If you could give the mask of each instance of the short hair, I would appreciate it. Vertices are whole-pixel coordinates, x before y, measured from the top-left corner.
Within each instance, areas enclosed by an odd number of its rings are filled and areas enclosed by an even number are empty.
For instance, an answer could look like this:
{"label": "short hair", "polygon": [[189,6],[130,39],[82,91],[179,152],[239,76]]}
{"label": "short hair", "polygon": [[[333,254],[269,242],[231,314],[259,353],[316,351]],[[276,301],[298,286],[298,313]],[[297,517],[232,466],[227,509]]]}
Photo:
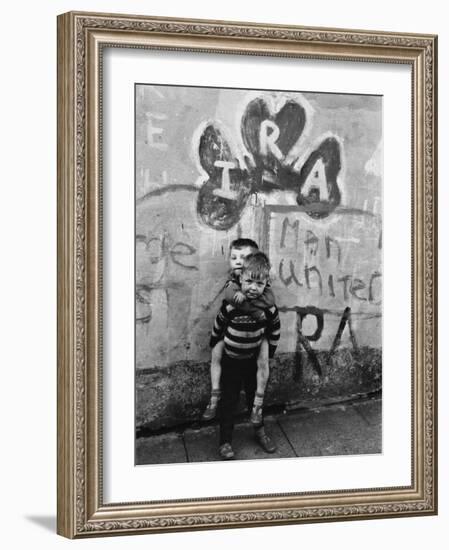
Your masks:
{"label": "short hair", "polygon": [[250,247],[256,250],[260,249],[259,248],[257,244],[254,240],[247,238],[238,238],[234,240],[233,240],[230,245],[230,249],[234,248],[239,249],[246,247]]}
{"label": "short hair", "polygon": [[269,279],[271,266],[268,258],[265,253],[258,251],[247,256],[244,261],[242,270],[242,274],[246,272],[253,278],[258,279],[260,278],[265,279]]}

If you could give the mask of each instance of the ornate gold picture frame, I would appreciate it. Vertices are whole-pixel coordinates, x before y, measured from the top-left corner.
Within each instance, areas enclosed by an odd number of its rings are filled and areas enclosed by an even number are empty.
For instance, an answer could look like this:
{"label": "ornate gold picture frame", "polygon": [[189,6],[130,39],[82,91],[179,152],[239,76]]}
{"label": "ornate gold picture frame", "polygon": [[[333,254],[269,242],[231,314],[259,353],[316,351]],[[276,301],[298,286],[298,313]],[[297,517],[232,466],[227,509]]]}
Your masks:
{"label": "ornate gold picture frame", "polygon": [[[266,25],[261,24],[70,12],[58,17],[58,533],[69,538],[204,529],[277,525],[295,523],[428,515],[437,513],[437,203],[437,36],[429,35]],[[168,493],[154,492],[149,477],[147,493],[130,493],[130,498],[105,498],[114,471],[108,461],[109,446],[104,444],[108,431],[114,430],[108,418],[111,410],[107,384],[110,353],[105,351],[109,292],[105,292],[108,263],[104,261],[107,231],[123,222],[107,211],[110,203],[104,146],[107,130],[105,100],[111,80],[106,79],[105,52],[126,52],[129,56],[154,52],[170,53],[176,65],[176,55],[191,53],[204,59],[233,57],[247,67],[257,60],[326,63],[337,71],[345,64],[353,70],[364,66],[408,69],[409,118],[408,179],[395,184],[407,187],[410,199],[405,206],[406,220],[396,219],[397,226],[405,226],[410,264],[400,266],[410,280],[409,310],[400,312],[408,331],[409,348],[402,350],[402,360],[409,375],[406,427],[410,431],[407,447],[403,449],[411,482],[379,484],[367,480],[350,485],[300,489],[292,480],[291,489],[265,489],[263,472],[259,490],[212,493],[201,489],[189,492],[182,484]],[[198,475],[196,486],[201,484],[201,463],[195,473],[185,464],[177,466],[181,480]],[[129,379],[134,381],[134,363],[119,366]],[[289,466],[301,476],[303,463],[293,457]],[[360,279],[352,292],[362,301]],[[395,366],[385,357],[380,368],[386,370]],[[310,355],[311,345],[303,338],[303,352]],[[172,254],[184,255],[192,249],[185,246]],[[284,463],[277,461],[256,461],[276,464],[280,473]],[[220,470],[220,476],[232,475],[230,470]],[[234,462],[232,473],[244,467]],[[152,136],[156,139],[161,130],[153,128]],[[133,294],[134,286],[122,291]],[[133,392],[127,398],[135,405]]]}

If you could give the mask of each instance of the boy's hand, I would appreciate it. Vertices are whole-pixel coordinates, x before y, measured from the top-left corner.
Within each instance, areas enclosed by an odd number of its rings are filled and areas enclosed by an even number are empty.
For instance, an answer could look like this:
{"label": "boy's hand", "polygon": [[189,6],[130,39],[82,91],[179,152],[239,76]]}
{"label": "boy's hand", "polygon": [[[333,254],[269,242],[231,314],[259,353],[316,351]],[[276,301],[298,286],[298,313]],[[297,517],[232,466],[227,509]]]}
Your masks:
{"label": "boy's hand", "polygon": [[234,296],[234,301],[236,304],[240,304],[244,302],[246,299],[246,297],[244,293],[240,291],[237,291]]}
{"label": "boy's hand", "polygon": [[251,313],[251,316],[257,321],[265,321],[266,319],[266,315],[263,310],[256,310]]}

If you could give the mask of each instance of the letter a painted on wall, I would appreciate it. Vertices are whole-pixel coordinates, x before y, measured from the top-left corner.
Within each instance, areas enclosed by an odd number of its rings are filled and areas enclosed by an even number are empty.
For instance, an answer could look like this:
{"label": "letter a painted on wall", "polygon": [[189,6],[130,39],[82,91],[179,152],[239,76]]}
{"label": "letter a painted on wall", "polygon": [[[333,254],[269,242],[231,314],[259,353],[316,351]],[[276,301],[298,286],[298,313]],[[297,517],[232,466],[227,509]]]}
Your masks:
{"label": "letter a painted on wall", "polygon": [[339,345],[341,341],[342,334],[346,325],[348,326],[351,342],[356,353],[360,351],[352,328],[351,311],[350,307],[346,307],[341,318],[337,332],[332,345],[331,349],[329,353],[329,361],[330,361],[335,351]]}
{"label": "letter a painted on wall", "polygon": [[297,199],[298,205],[303,206],[308,215],[318,219],[326,217],[341,203],[341,192],[339,187],[337,178],[341,169],[341,156],[340,145],[338,141],[335,137],[327,137],[309,157],[304,164],[300,172],[299,179],[299,187]]}

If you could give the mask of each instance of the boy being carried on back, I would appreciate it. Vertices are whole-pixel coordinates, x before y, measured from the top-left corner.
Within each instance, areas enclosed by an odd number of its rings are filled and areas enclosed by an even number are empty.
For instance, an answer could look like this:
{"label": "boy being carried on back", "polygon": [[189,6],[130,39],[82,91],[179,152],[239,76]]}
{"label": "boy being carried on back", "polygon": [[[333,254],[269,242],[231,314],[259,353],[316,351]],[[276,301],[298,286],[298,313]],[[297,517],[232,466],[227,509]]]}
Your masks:
{"label": "boy being carried on back", "polygon": [[[245,238],[240,238],[233,241],[230,246],[230,257],[229,261],[230,271],[230,277],[225,286],[225,300],[239,310],[250,315],[257,321],[265,320],[265,310],[275,305],[275,300],[271,288],[268,284],[261,295],[254,299],[250,299],[242,292],[240,278],[245,258],[259,250],[255,241]],[[255,425],[260,425],[262,421],[262,409],[265,390],[269,375],[269,347],[267,339],[264,337],[257,356],[257,387],[250,418],[250,422]],[[212,349],[210,370],[212,391],[209,403],[202,417],[203,421],[215,418],[221,394],[220,381],[222,369],[221,364],[224,346],[224,340],[220,339]]]}

